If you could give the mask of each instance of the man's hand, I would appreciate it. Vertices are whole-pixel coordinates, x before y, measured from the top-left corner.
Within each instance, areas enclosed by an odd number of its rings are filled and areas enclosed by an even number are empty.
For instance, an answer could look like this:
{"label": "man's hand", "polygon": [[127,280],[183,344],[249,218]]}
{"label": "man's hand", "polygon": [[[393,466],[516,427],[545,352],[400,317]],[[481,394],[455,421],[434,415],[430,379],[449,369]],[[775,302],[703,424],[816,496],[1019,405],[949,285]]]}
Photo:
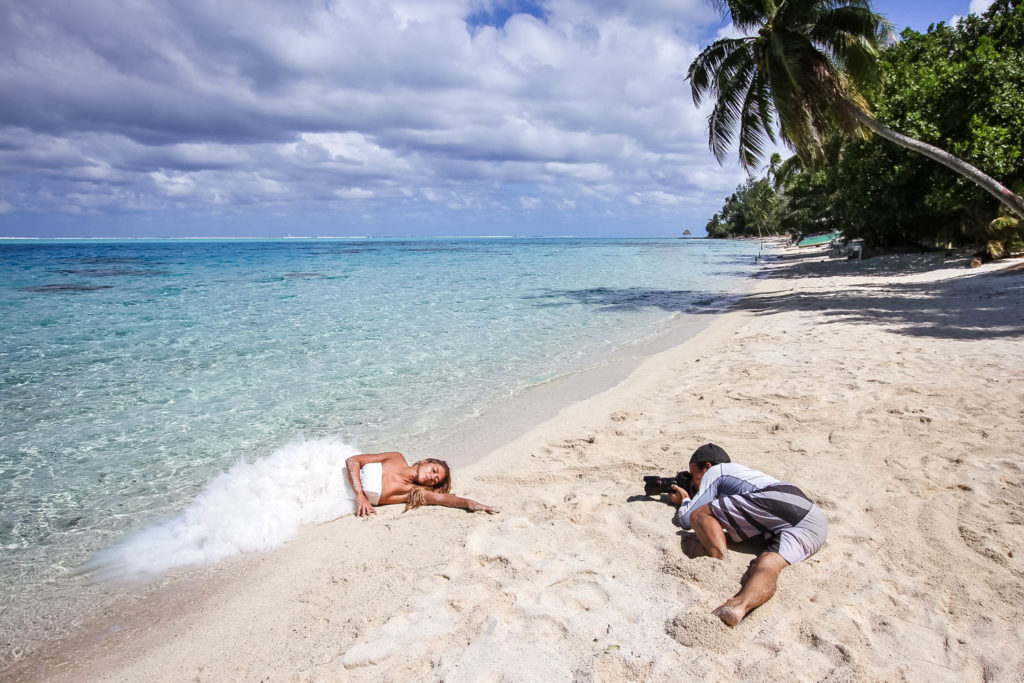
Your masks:
{"label": "man's hand", "polygon": [[677,485],[672,485],[673,493],[669,494],[669,501],[676,506],[680,506],[683,500],[690,498],[689,493]]}
{"label": "man's hand", "polygon": [[359,498],[357,502],[357,508],[356,515],[359,517],[367,517],[377,514],[375,509],[369,502],[365,495]]}

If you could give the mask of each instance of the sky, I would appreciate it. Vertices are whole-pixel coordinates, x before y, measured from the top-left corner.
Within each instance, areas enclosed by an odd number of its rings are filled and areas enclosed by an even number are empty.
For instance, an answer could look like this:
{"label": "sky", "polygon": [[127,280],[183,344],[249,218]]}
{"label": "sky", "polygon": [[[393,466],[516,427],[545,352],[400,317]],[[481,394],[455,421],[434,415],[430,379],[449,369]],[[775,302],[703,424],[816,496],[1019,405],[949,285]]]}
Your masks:
{"label": "sky", "polygon": [[[707,147],[706,108],[694,107],[684,73],[701,48],[732,30],[706,0],[256,0],[238,4],[214,0],[0,0],[0,236],[57,237],[518,235],[675,236],[688,229],[696,234],[746,175],[732,159],[720,166]],[[991,0],[877,0],[872,6],[900,29],[926,30],[929,24],[983,10]]]}

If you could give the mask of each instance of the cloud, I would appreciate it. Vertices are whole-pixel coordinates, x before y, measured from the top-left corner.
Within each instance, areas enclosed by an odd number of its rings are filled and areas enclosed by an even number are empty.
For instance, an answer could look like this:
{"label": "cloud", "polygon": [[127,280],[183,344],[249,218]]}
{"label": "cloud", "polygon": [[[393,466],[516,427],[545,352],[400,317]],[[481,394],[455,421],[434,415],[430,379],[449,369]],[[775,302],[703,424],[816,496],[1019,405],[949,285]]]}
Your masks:
{"label": "cloud", "polygon": [[993,0],[971,0],[969,7],[969,14],[983,14],[991,5]]}
{"label": "cloud", "polygon": [[[994,0],[971,0],[968,10],[968,14],[982,15],[991,5]],[[960,23],[965,17],[958,14],[951,17],[948,23],[954,26]]]}
{"label": "cloud", "polygon": [[703,0],[501,2],[497,0],[255,0],[241,9],[215,0],[146,4],[117,0],[43,1],[17,4],[0,23],[0,36],[7,53],[0,67],[0,194],[17,198],[17,211],[30,213],[211,211],[228,206],[289,206],[294,212],[358,205],[360,210],[517,212],[545,207],[563,212],[621,211],[625,223],[639,210],[709,213],[743,176],[735,167],[718,168],[706,146],[706,111],[693,108],[684,74],[704,33],[717,31],[719,22]]}
{"label": "cloud", "polygon": [[187,196],[192,194],[195,188],[195,181],[188,173],[169,174],[159,171],[154,171],[150,175],[154,182],[161,191],[168,196],[175,197]]}
{"label": "cloud", "polygon": [[335,191],[335,194],[340,197],[346,199],[366,199],[373,198],[376,194],[371,190],[355,187],[350,188],[344,188]]}
{"label": "cloud", "polygon": [[524,210],[533,210],[541,206],[541,199],[534,197],[520,197],[519,202],[521,206]]}

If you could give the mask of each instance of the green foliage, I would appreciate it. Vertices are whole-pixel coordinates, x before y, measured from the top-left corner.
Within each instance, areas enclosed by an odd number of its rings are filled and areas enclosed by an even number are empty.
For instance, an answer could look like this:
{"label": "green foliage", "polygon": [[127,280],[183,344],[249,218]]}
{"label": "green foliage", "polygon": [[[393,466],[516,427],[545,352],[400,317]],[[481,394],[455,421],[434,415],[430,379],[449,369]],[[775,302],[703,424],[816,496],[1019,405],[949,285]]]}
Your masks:
{"label": "green foliage", "polygon": [[716,213],[706,225],[706,230],[709,238],[724,238],[729,237],[729,225],[722,220],[720,214]]}
{"label": "green foliage", "polygon": [[[1012,188],[1024,184],[1024,157],[1021,149],[1024,127],[1024,9],[1014,0],[997,0],[982,17],[971,15],[955,26],[937,24],[924,35],[906,29],[900,42],[882,53],[882,81],[874,102],[877,118],[898,131],[945,149]],[[847,170],[887,179],[880,187],[860,187],[861,183],[848,189],[878,199],[883,192],[898,197],[901,209],[892,228],[883,234],[857,234],[881,243],[936,241],[981,242],[999,204],[990,195],[957,174],[915,154],[893,148],[882,141],[871,141],[866,149],[850,149],[858,161]],[[854,222],[862,222],[862,216],[851,216]]]}
{"label": "green foliage", "polygon": [[755,179],[749,178],[737,188],[736,192],[727,199],[720,212],[715,214],[706,226],[709,237],[730,237],[784,234],[780,221],[784,208],[784,198],[777,192],[768,178]]}
{"label": "green foliage", "polygon": [[[1020,193],[1024,185],[1024,8],[1015,0],[996,0],[982,16],[971,16],[954,26],[936,24],[924,34],[904,30],[900,41],[883,50],[879,56],[880,77],[876,84],[861,90],[878,120],[891,128],[949,151]],[[958,174],[926,158],[880,138],[859,139],[835,135],[813,162],[792,159],[773,165],[778,211],[774,216],[776,230],[805,234],[841,230],[847,238],[862,238],[873,246],[998,243],[1003,252],[1024,248],[1018,221],[1011,230],[1012,219],[994,222],[1000,204],[992,196]],[[728,234],[749,234],[747,224],[758,224],[748,209],[741,220],[732,220],[728,201],[714,228]],[[740,207],[754,200],[737,190]]]}
{"label": "green foliage", "polygon": [[890,27],[883,17],[871,11],[869,0],[804,0],[788,2],[757,0],[714,0],[720,8],[727,9],[735,27],[748,33],[747,37],[721,39],[704,49],[690,65],[687,76],[696,105],[709,98],[715,102],[709,118],[709,146],[721,162],[737,138],[741,165],[750,170],[762,159],[768,141],[777,141],[776,125],[783,141],[807,161],[819,158],[829,137],[838,130],[863,136],[864,130],[850,109],[866,104],[859,89],[871,84],[877,76],[877,54]]}
{"label": "green foliage", "polygon": [[997,259],[1012,253],[1024,251],[1024,221],[1016,217],[1010,216],[1002,216],[990,222],[987,232],[989,240],[986,244],[986,251],[991,258]]}

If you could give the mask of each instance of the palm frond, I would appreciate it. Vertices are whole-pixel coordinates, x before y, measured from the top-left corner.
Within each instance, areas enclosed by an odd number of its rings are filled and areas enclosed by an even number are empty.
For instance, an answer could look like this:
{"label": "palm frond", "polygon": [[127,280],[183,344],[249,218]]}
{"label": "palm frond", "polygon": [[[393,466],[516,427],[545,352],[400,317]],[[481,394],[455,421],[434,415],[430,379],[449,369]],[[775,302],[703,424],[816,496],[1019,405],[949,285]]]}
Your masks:
{"label": "palm frond", "polygon": [[769,82],[766,74],[759,73],[755,83],[751,85],[758,87],[759,92],[758,99],[758,118],[761,126],[764,130],[772,143],[777,143],[778,139],[775,131],[776,127],[775,122],[775,111]]}
{"label": "palm frond", "polygon": [[771,128],[764,125],[764,116],[769,107],[770,95],[766,80],[760,72],[754,73],[747,91],[739,118],[739,157],[742,168],[749,169],[756,167],[764,154],[766,139],[769,135],[773,135]]}
{"label": "palm frond", "polygon": [[764,55],[767,70],[770,72],[773,82],[778,83],[778,79],[783,79],[793,90],[798,91],[802,88],[802,82],[805,78],[803,60],[808,43],[802,36],[786,31],[773,31],[768,39],[766,51]]}
{"label": "palm frond", "polygon": [[810,40],[831,57],[842,70],[848,73],[853,82],[860,84],[871,82],[877,74],[876,62],[879,48],[885,44],[887,33],[891,30],[891,26],[886,19],[864,8],[844,6],[820,14],[809,35]]}
{"label": "palm frond", "polygon": [[785,68],[785,62],[769,70],[769,85],[774,106],[778,115],[779,126],[782,137],[808,164],[821,156],[821,125],[810,95],[804,87],[796,88],[792,85],[793,72]]}
{"label": "palm frond", "polygon": [[756,60],[752,46],[749,42],[744,44],[742,48],[734,51],[721,63],[717,72],[712,86],[716,94],[720,94],[723,90],[732,86],[732,82],[737,79],[741,81],[750,80],[743,75],[756,68]]}
{"label": "palm frond", "polygon": [[749,39],[742,38],[721,39],[704,49],[692,62],[687,73],[687,78],[691,84],[691,93],[695,104],[699,106],[707,95],[716,96],[718,91],[718,84],[721,79],[720,74],[722,70],[730,68],[731,60],[738,59],[734,55],[748,47]]}
{"label": "palm frond", "polygon": [[840,4],[848,4],[841,0],[787,0],[780,4],[773,20],[773,24],[777,26],[784,26],[792,30],[801,25],[811,26],[818,14]]}
{"label": "palm frond", "polygon": [[728,16],[736,27],[743,31],[759,28],[765,15],[763,2],[766,0],[710,0],[711,5],[717,9],[722,16]]}
{"label": "palm frond", "polygon": [[804,164],[798,155],[794,155],[781,163],[775,171],[773,186],[777,189],[787,187],[797,175],[804,171]]}
{"label": "palm frond", "polygon": [[752,60],[747,60],[729,80],[721,83],[717,102],[708,118],[709,126],[709,145],[716,158],[722,163],[726,157],[736,132],[737,126],[740,122],[744,104],[751,79],[756,70],[756,66]]}
{"label": "palm frond", "polygon": [[710,96],[717,98],[708,122],[710,147],[721,162],[738,133],[740,162],[749,168],[762,156],[768,140],[781,140],[807,162],[822,158],[827,143],[839,131],[863,135],[865,130],[857,120],[855,108],[866,110],[868,105],[858,89],[875,71],[878,51],[891,27],[883,17],[871,11],[870,0],[710,0],[742,30],[757,30],[757,37],[720,40],[704,50],[691,65],[688,75],[695,103],[699,104]]}
{"label": "palm frond", "polygon": [[881,44],[885,41],[893,25],[883,16],[875,13],[868,7],[854,7],[847,3],[837,7],[818,12],[811,25],[811,36],[816,39],[826,37],[830,33],[844,33],[862,36],[876,40]]}

